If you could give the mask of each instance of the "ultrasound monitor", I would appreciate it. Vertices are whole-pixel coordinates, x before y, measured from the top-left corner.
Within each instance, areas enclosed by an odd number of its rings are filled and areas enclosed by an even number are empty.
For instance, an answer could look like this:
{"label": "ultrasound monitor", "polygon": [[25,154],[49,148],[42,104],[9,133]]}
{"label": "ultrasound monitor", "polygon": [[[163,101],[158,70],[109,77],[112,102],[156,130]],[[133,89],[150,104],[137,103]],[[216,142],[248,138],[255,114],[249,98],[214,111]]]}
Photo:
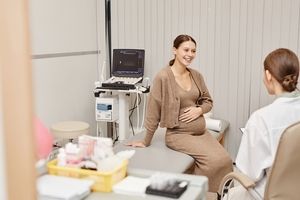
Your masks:
{"label": "ultrasound monitor", "polygon": [[114,49],[113,52],[113,56],[112,75],[118,77],[143,77],[144,73],[144,68],[145,50],[141,49]]}

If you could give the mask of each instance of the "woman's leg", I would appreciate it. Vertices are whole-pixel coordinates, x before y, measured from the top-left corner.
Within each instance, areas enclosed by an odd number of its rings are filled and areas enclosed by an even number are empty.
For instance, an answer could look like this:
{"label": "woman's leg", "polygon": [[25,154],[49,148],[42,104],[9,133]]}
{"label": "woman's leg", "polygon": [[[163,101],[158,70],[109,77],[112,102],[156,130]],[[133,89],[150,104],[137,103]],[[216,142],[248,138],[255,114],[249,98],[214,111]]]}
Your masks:
{"label": "woman's leg", "polygon": [[209,180],[209,192],[217,192],[220,183],[222,179],[225,175],[233,170],[232,161],[229,155],[224,148],[220,145],[218,141],[214,138],[207,131],[202,135],[179,134],[169,133],[166,136],[166,144],[171,148],[180,152],[186,153],[191,156],[195,159],[195,165],[194,174],[207,176]]}

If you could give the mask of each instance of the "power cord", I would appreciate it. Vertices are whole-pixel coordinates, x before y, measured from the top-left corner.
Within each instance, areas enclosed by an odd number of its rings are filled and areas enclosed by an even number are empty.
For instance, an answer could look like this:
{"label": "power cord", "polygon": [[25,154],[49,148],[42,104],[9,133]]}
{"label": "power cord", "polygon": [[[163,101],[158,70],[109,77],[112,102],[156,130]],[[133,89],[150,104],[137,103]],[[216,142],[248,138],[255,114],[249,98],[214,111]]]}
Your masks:
{"label": "power cord", "polygon": [[[116,128],[116,122],[113,122],[113,128],[115,131],[115,135],[116,137],[113,141],[113,146],[119,139],[119,137],[118,132]],[[112,137],[113,139],[113,136]]]}
{"label": "power cord", "polygon": [[135,99],[134,104],[135,106],[128,111],[130,111],[129,120],[130,125],[132,130],[133,135],[135,135],[135,134],[133,126],[131,119],[131,117],[135,109],[139,106],[141,102],[141,97],[139,93],[138,98],[138,103],[136,103],[137,101],[137,96]]}

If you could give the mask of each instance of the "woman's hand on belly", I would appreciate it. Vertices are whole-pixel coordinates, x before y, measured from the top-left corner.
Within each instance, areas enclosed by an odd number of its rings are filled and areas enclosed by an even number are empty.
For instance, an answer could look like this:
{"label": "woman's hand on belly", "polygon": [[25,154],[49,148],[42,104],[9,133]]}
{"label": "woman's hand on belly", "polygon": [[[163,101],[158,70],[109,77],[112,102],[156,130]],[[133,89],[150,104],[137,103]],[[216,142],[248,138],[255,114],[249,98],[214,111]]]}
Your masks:
{"label": "woman's hand on belly", "polygon": [[203,114],[202,109],[201,107],[196,107],[190,106],[192,107],[189,107],[185,109],[184,109],[183,113],[179,116],[179,120],[183,122],[188,123],[193,121],[199,117]]}

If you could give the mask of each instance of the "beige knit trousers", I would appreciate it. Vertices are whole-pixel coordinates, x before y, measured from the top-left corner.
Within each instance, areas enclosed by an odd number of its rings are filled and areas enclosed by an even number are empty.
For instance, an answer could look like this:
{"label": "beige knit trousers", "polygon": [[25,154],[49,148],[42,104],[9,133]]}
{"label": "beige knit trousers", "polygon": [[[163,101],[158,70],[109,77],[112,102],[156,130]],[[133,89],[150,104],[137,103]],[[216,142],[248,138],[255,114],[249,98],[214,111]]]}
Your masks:
{"label": "beige knit trousers", "polygon": [[207,176],[209,181],[209,192],[217,192],[220,183],[222,179],[225,175],[233,170],[232,161],[229,155],[225,149],[220,144],[207,130],[201,135],[195,135],[187,133],[180,133],[176,131],[168,129],[166,135],[166,145],[170,148],[177,151],[187,154],[194,158],[195,164],[194,175],[200,175]]}

